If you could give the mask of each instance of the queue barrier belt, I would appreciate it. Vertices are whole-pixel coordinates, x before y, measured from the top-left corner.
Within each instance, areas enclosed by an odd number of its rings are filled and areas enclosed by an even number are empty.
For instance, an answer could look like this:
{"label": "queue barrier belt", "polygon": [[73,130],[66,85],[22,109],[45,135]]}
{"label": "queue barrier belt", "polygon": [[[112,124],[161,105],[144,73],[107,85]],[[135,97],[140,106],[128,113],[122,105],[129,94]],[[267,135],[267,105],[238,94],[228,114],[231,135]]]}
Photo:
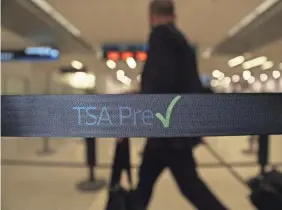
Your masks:
{"label": "queue barrier belt", "polygon": [[0,136],[37,137],[179,137],[202,136],[230,136],[272,134],[282,134],[282,93],[262,93],[260,94],[204,94],[156,95],[132,94],[110,95],[24,95],[20,96],[14,95],[1,95],[1,123],[2,132]]}

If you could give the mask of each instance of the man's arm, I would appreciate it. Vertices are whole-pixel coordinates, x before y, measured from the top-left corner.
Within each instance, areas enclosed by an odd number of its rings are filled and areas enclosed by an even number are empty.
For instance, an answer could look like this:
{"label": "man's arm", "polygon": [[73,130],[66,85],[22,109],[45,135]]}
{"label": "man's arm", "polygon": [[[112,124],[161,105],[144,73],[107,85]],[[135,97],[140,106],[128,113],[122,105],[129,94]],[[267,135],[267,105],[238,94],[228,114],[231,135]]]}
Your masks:
{"label": "man's arm", "polygon": [[173,89],[177,70],[176,56],[172,49],[169,45],[173,44],[168,42],[169,41],[166,31],[161,30],[157,30],[152,33],[150,38],[149,45],[148,58],[146,64],[145,62],[144,71],[142,76],[141,87],[141,93],[149,94],[160,93],[173,93]]}

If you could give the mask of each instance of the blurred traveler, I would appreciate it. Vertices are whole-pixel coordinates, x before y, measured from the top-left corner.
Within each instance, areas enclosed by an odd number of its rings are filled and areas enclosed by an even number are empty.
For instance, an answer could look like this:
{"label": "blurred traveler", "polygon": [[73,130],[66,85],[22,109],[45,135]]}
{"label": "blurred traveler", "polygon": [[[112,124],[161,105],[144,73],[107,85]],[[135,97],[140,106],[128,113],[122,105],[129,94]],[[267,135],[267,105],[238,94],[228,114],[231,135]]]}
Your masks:
{"label": "blurred traveler", "polygon": [[[153,0],[150,4],[150,22],[152,29],[149,40],[148,58],[144,66],[141,82],[141,93],[146,94],[166,94],[189,93],[203,93],[204,91],[197,71],[196,56],[193,48],[174,24],[175,18],[173,1],[165,0]],[[140,202],[146,210],[152,194],[154,184],[164,168],[168,167],[171,171],[183,195],[195,205],[198,210],[216,210],[227,209],[217,199],[197,174],[196,165],[192,152],[193,147],[202,139],[198,137],[193,138],[149,138],[145,147],[141,166],[139,174],[139,182],[136,191]]]}
{"label": "blurred traveler", "polygon": [[257,144],[258,136],[253,136],[255,135],[251,136],[250,136],[248,140],[248,145],[249,145],[248,149],[244,150],[243,151],[244,154],[256,154],[257,152]]}

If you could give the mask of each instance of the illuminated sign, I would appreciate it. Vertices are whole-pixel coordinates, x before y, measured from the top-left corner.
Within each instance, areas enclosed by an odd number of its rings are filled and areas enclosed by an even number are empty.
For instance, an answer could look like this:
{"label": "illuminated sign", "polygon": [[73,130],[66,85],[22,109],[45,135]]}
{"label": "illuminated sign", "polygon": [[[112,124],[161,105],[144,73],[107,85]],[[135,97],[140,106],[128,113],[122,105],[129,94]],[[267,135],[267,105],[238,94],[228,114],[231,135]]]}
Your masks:
{"label": "illuminated sign", "polygon": [[[147,58],[148,45],[144,44],[106,44],[102,46],[103,56],[104,59],[107,60],[119,61],[120,60],[124,61],[128,58],[131,57],[140,62],[144,62],[148,59]],[[195,44],[191,44],[192,47],[195,54],[197,53],[197,48]]]}
{"label": "illuminated sign", "polygon": [[140,51],[136,53],[136,59],[142,62],[146,61],[147,59],[147,53],[145,52]]}
{"label": "illuminated sign", "polygon": [[1,61],[55,61],[59,59],[60,57],[60,52],[56,49],[49,47],[29,47],[22,50],[1,50]]}
{"label": "illuminated sign", "polygon": [[120,53],[115,51],[111,51],[113,52],[108,52],[107,55],[108,60],[118,61],[120,58]]}
{"label": "illuminated sign", "polygon": [[121,60],[125,61],[130,57],[134,58],[135,59],[140,62],[145,62],[147,58],[147,53],[148,46],[144,44],[106,44],[102,46],[102,49],[104,53],[104,56],[103,56],[105,60],[111,60],[116,61]]}
{"label": "illuminated sign", "polygon": [[134,56],[133,52],[127,51],[125,52],[121,52],[121,56],[122,60],[127,60],[129,58],[133,58]]}
{"label": "illuminated sign", "polygon": [[8,61],[13,59],[14,58],[14,54],[13,53],[5,52],[1,52],[1,61]]}
{"label": "illuminated sign", "polygon": [[25,53],[28,55],[32,55],[45,56],[49,56],[53,58],[55,58],[59,56],[59,51],[57,49],[53,49],[48,47],[30,47],[25,49]]}

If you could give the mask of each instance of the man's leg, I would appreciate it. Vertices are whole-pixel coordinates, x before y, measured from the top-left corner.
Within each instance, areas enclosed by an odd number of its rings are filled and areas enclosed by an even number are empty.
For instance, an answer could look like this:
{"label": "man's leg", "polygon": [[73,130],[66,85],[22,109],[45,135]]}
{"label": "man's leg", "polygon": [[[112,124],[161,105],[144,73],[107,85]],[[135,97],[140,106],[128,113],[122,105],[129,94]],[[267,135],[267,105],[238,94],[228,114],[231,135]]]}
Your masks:
{"label": "man's leg", "polygon": [[152,193],[154,184],[157,179],[162,171],[164,169],[165,165],[160,156],[160,151],[159,153],[158,148],[151,148],[146,145],[143,155],[143,160],[140,168],[139,175],[139,182],[137,186],[136,193],[138,201],[142,206],[146,209],[150,200]]}
{"label": "man's leg", "polygon": [[223,206],[213,193],[210,190],[201,179],[197,173],[195,163],[193,158],[192,151],[182,151],[174,152],[174,155],[171,155],[171,159],[169,165],[171,171],[183,195],[195,205],[198,210],[226,210],[227,208]]}

